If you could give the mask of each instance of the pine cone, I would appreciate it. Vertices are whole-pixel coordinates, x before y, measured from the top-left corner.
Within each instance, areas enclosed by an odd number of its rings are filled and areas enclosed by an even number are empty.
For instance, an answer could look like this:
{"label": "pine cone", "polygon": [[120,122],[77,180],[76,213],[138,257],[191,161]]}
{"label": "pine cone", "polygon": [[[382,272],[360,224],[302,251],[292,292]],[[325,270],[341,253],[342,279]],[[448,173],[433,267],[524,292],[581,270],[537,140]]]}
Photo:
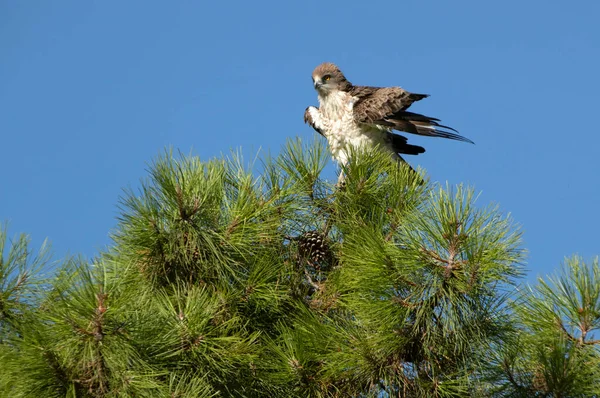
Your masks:
{"label": "pine cone", "polygon": [[319,264],[330,260],[331,256],[331,250],[327,241],[327,239],[324,235],[317,231],[308,231],[298,237],[298,247],[300,256],[313,262],[317,266]]}

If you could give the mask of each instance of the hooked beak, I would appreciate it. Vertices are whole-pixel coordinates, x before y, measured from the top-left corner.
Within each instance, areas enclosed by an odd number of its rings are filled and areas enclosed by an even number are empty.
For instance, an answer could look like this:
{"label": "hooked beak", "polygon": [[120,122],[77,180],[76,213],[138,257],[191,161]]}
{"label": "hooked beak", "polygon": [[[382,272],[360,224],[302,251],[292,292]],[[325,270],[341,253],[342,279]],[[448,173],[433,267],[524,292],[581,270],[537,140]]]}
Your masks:
{"label": "hooked beak", "polygon": [[315,80],[313,84],[315,89],[317,90],[324,85],[323,84],[320,80]]}

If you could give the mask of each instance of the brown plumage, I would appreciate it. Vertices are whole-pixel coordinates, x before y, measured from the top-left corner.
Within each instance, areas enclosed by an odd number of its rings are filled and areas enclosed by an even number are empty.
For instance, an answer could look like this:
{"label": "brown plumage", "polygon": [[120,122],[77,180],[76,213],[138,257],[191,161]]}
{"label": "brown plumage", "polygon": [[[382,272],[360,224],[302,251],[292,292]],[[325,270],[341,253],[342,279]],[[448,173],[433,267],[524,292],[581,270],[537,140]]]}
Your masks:
{"label": "brown plumage", "polygon": [[[347,93],[356,99],[353,108],[353,118],[358,123],[379,126],[423,136],[439,137],[473,143],[471,140],[460,135],[453,128],[440,124],[438,119],[415,113],[406,111],[413,103],[429,96],[428,95],[408,92],[400,87],[387,87],[355,86],[350,83],[336,65],[332,63],[323,63],[315,68],[312,74],[314,84],[321,96],[326,97],[329,93],[339,90]],[[305,122],[309,121],[305,112]]]}
{"label": "brown plumage", "polygon": [[315,68],[312,74],[313,80],[318,79],[322,79],[327,76],[331,77],[331,81],[335,82],[338,90],[347,91],[352,88],[352,84],[348,81],[340,70],[335,64],[326,62],[321,64]]}

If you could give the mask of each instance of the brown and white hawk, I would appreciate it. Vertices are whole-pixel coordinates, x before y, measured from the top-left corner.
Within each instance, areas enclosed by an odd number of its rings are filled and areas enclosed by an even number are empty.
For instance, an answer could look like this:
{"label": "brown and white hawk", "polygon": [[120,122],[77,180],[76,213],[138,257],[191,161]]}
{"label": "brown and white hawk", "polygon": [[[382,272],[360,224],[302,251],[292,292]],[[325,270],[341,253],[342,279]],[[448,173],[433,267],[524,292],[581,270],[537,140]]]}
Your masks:
{"label": "brown and white hawk", "polygon": [[[378,145],[400,161],[404,161],[400,154],[417,155],[426,151],[423,147],[409,144],[406,137],[393,133],[392,130],[433,137],[440,137],[473,143],[472,141],[460,135],[452,128],[440,124],[438,119],[407,111],[413,102],[426,98],[429,95],[411,93],[399,87],[385,87],[355,86],[349,82],[337,66],[331,63],[323,63],[315,68],[312,74],[314,87],[317,91],[320,107],[309,106],[305,111],[304,120],[327,139],[333,157],[340,165],[346,165],[348,161],[348,146],[361,147]],[[343,173],[340,173],[340,182],[343,178]]]}

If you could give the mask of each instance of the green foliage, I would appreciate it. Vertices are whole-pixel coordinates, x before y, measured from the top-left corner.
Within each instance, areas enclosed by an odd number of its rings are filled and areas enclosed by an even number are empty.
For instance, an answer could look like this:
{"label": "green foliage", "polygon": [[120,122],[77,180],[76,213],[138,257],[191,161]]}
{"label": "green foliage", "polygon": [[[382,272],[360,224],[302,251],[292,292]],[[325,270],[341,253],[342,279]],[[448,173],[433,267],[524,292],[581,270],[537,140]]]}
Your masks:
{"label": "green foliage", "polygon": [[7,226],[0,223],[0,343],[18,329],[18,327],[24,320],[25,315],[29,312],[36,299],[40,282],[38,274],[42,267],[49,261],[49,248],[45,241],[35,257],[29,248],[30,242],[26,235],[22,234],[15,239],[9,242],[7,231]]}
{"label": "green foliage", "polygon": [[[479,210],[474,207],[472,191],[459,186],[455,193],[439,188],[429,190],[416,210],[405,214],[402,221],[393,227],[386,218],[384,208],[380,209],[379,225],[371,222],[368,228],[354,225],[345,236],[344,266],[340,270],[339,285],[340,297],[360,325],[365,351],[356,351],[352,344],[349,348],[355,358],[344,358],[345,362],[356,363],[355,377],[364,377],[363,383],[373,385],[384,379],[394,390],[429,395],[464,395],[470,377],[477,369],[491,341],[502,340],[507,329],[505,296],[499,293],[500,285],[519,275],[522,252],[518,247],[520,235],[512,231],[509,220],[500,217],[496,208]],[[460,388],[455,381],[464,379]]]}
{"label": "green foliage", "polygon": [[169,151],[156,158],[138,192],[124,191],[113,247],[91,263],[69,258],[51,279],[35,277],[48,258],[44,248],[33,258],[24,235],[7,246],[6,231],[0,235],[0,396],[21,397],[222,397],[513,396],[579,396],[598,393],[596,335],[599,319],[598,263],[586,267],[579,259],[570,260],[562,276],[514,298],[515,284],[524,269],[519,229],[494,206],[478,208],[474,191],[466,187],[440,187],[425,180],[421,174],[377,151],[353,152],[343,185],[337,186],[320,177],[329,157],[323,143],[291,140],[277,158],[268,157],[248,166],[239,154],[206,162]]}
{"label": "green foliage", "polygon": [[514,343],[496,353],[496,367],[491,371],[497,379],[504,381],[498,389],[498,396],[546,396],[565,397],[596,396],[600,395],[600,341],[598,333],[600,326],[600,266],[596,257],[591,264],[584,262],[582,258],[575,256],[566,260],[558,275],[539,280],[538,286],[526,288],[512,305],[516,316]]}

